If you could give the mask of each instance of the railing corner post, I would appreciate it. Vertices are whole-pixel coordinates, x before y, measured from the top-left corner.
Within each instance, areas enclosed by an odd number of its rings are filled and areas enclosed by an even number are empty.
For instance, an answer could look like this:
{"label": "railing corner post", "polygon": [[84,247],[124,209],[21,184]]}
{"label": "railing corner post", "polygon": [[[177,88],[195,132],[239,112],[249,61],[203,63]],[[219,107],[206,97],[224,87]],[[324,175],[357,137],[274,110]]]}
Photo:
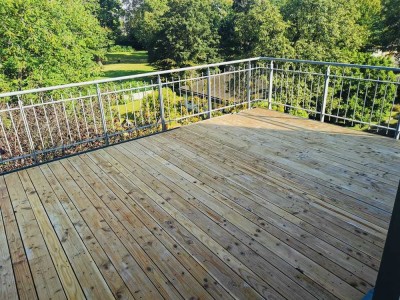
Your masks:
{"label": "railing corner post", "polygon": [[268,102],[268,109],[271,110],[272,108],[272,97],[273,87],[274,69],[274,63],[272,60],[270,63],[270,67],[269,84]]}
{"label": "railing corner post", "polygon": [[248,109],[251,109],[251,73],[252,75],[251,69],[252,65],[250,60],[248,63],[247,82],[247,95]]}
{"label": "railing corner post", "polygon": [[105,115],[103,104],[101,97],[101,92],[99,84],[96,84],[96,88],[97,96],[99,104],[100,111],[102,123],[103,130],[104,134],[105,142],[108,147],[109,144],[109,139],[107,127]]}
{"label": "railing corner post", "polygon": [[395,134],[395,139],[398,140],[400,139],[400,113],[398,116],[398,120],[396,129]]}
{"label": "railing corner post", "polygon": [[326,109],[327,100],[328,96],[330,79],[330,66],[328,66],[325,74],[324,85],[323,96],[323,100],[322,104],[320,121],[323,122],[324,122]]}
{"label": "railing corner post", "polygon": [[159,97],[160,111],[160,115],[162,127],[162,131],[166,131],[167,127],[166,129],[165,115],[165,111],[163,99],[162,88],[162,84],[161,77],[162,76],[158,75],[158,87]]}
{"label": "railing corner post", "polygon": [[207,70],[207,92],[208,106],[207,117],[209,120],[212,116],[212,105],[211,88],[211,79],[210,74],[211,76],[210,67],[208,67]]}

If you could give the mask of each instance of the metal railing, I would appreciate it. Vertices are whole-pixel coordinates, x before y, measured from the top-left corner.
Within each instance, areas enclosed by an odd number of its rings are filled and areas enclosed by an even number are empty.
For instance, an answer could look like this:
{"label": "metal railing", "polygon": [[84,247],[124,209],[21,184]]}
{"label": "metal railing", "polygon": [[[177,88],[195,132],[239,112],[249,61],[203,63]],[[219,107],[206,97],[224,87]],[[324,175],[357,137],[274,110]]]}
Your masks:
{"label": "metal railing", "polygon": [[249,59],[108,79],[0,94],[0,173],[51,160],[55,158],[104,146],[165,130],[215,116],[259,106],[313,119],[373,131],[400,139],[400,117],[399,81],[400,69],[396,68],[258,57]]}

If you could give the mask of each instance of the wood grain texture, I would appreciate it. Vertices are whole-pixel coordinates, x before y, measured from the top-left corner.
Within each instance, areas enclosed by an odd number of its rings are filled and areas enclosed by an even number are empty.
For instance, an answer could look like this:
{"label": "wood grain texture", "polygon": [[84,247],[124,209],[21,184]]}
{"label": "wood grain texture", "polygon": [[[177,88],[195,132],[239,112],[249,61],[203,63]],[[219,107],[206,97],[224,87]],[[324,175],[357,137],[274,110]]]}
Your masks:
{"label": "wood grain texture", "polygon": [[375,283],[400,173],[400,143],[390,139],[262,109],[254,109],[237,114],[215,118],[156,135],[64,159],[0,177],[0,298],[42,299],[261,299],[360,299]]}
{"label": "wood grain texture", "polygon": [[12,299],[16,299],[18,295],[11,261],[11,255],[10,253],[6,235],[5,228],[3,221],[3,216],[1,208],[0,209],[0,268],[0,299],[4,299],[8,298]]}
{"label": "wood grain texture", "polygon": [[32,274],[37,294],[39,298],[48,299],[48,298],[57,299],[67,299],[67,298],[48,249],[34,213],[33,209],[25,192],[18,173],[13,173],[5,176],[5,179],[15,215],[24,245],[25,251]]}
{"label": "wood grain texture", "polygon": [[33,300],[37,299],[37,295],[34,284],[31,272],[23,244],[22,238],[18,228],[18,226],[7,188],[4,177],[0,176],[0,206],[3,214],[4,224],[7,236],[7,240],[10,251],[14,274],[19,297],[21,299]]}

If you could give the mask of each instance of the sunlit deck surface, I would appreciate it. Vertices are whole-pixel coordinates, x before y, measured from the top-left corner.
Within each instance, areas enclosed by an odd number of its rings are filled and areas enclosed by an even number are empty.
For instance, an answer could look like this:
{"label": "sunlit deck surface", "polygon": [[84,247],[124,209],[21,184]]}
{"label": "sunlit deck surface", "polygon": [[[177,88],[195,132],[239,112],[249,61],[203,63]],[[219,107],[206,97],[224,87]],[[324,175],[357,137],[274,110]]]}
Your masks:
{"label": "sunlit deck surface", "polygon": [[374,285],[400,175],[400,143],[395,140],[262,109],[256,109],[216,118],[167,132],[39,166],[0,177],[0,299],[62,299],[66,298],[205,299],[258,299],[360,299]]}

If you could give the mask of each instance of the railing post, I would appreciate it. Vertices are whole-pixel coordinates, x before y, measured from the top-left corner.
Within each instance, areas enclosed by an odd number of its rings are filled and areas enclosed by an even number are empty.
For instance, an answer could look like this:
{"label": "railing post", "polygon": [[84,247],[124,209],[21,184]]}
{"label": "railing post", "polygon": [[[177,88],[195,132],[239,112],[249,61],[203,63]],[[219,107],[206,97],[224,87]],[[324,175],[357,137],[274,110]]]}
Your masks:
{"label": "railing post", "polygon": [[28,138],[31,154],[35,162],[36,164],[37,162],[37,158],[35,148],[32,137],[28,122],[26,116],[25,111],[23,106],[23,102],[18,98],[18,102],[22,120],[23,120],[24,125],[26,133]]}
{"label": "railing post", "polygon": [[211,88],[211,76],[210,78],[211,72],[210,74],[210,69],[208,66],[207,71],[207,89],[208,107],[208,118],[209,120],[212,116],[212,105]]}
{"label": "railing post", "polygon": [[273,87],[273,83],[274,71],[273,73],[274,67],[274,63],[275,62],[271,61],[270,66],[269,84],[268,104],[268,109],[271,110],[272,108],[272,97]]}
{"label": "railing post", "polygon": [[164,106],[162,90],[162,84],[161,77],[162,76],[158,75],[158,90],[159,94],[160,110],[160,114],[162,127],[162,131],[166,131],[166,127],[165,116]]}
{"label": "railing post", "polygon": [[400,139],[400,113],[398,116],[398,121],[395,133],[395,139],[398,140]]}
{"label": "railing post", "polygon": [[99,84],[96,84],[97,97],[98,99],[100,111],[101,116],[102,124],[106,145],[109,145],[109,140],[107,127],[105,115],[103,104],[101,97],[101,92]]}
{"label": "railing post", "polygon": [[323,122],[324,122],[325,117],[326,107],[328,95],[329,90],[330,74],[330,66],[328,66],[328,67],[325,74],[325,78],[323,94],[323,99],[321,113],[320,121]]}
{"label": "railing post", "polygon": [[248,109],[251,109],[251,72],[251,61],[248,62],[247,83],[247,95]]}

